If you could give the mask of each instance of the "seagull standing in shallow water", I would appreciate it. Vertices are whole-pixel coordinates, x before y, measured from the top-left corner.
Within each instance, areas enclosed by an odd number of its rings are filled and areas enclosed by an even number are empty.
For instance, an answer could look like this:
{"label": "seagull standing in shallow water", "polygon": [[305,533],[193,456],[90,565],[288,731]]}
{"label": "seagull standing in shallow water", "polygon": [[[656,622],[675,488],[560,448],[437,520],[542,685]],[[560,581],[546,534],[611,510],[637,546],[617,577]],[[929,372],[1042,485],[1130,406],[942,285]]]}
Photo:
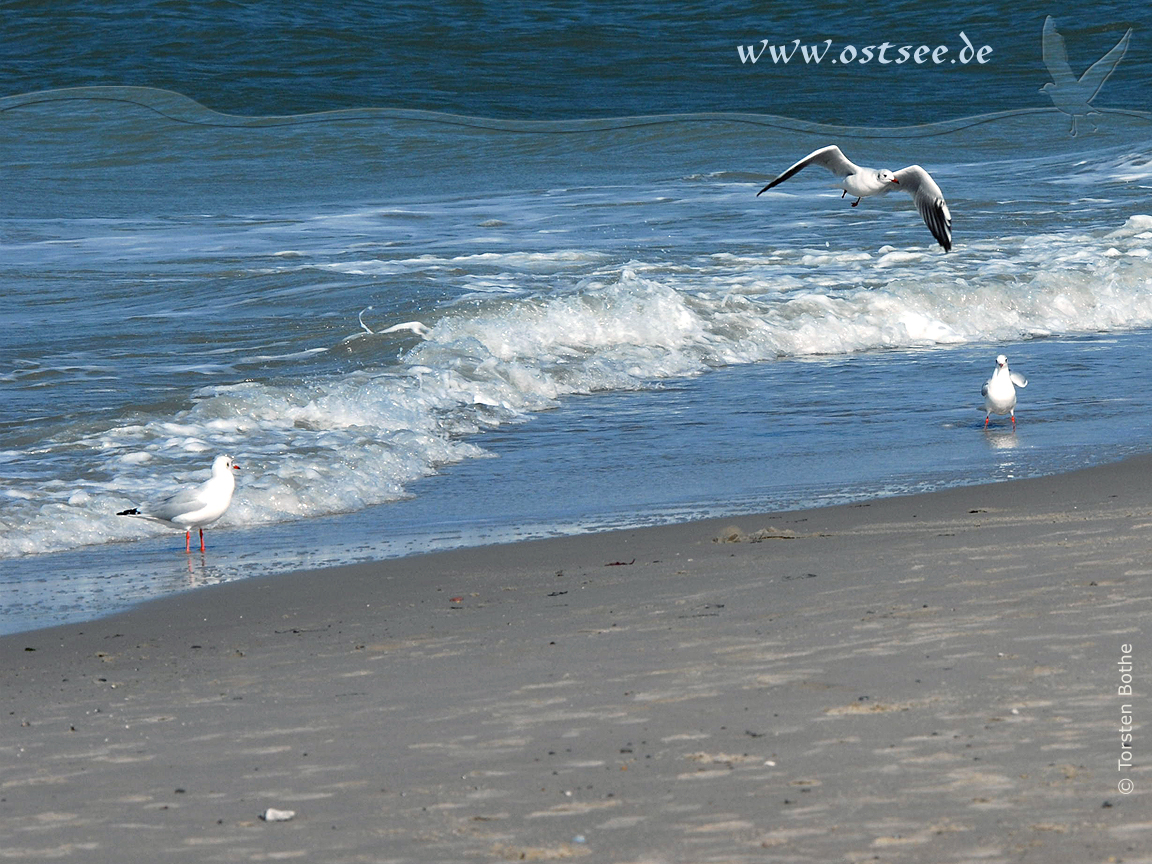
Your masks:
{"label": "seagull standing in shallow water", "polygon": [[134,516],[173,525],[186,531],[186,551],[190,553],[190,530],[194,527],[199,528],[201,553],[205,551],[203,527],[217,520],[229,508],[236,482],[231,471],[240,469],[229,455],[220,455],[215,458],[210,479],[200,485],[183,490],[165,501],[143,511],[133,508],[117,513],[123,516]]}
{"label": "seagull standing in shallow water", "polygon": [[809,165],[818,165],[829,170],[840,179],[839,186],[845,190],[842,198],[849,194],[857,197],[851,206],[856,207],[863,198],[886,194],[896,188],[908,193],[932,234],[946,252],[952,248],[951,214],[940,189],[928,172],[918,165],[912,165],[895,172],[884,169],[865,168],[852,163],[836,145],[828,145],[809,154],[766,185],[757,196],[790,178]]}
{"label": "seagull standing in shallow water", "polygon": [[985,428],[987,428],[991,414],[995,413],[999,415],[1010,414],[1013,428],[1015,428],[1014,408],[1017,402],[1016,387],[1023,388],[1027,386],[1027,379],[1018,373],[1009,372],[1006,355],[999,355],[996,359],[996,367],[991,378],[982,386],[981,393],[985,400],[986,413]]}

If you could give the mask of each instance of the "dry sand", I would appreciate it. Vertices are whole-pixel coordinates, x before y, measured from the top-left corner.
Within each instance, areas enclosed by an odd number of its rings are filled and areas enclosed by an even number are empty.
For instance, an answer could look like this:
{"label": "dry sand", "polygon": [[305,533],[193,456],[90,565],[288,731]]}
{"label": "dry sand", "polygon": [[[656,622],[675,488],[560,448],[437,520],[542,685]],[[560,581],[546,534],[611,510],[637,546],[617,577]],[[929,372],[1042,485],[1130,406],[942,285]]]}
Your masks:
{"label": "dry sand", "polygon": [[[98,621],[2,637],[3,734],[0,738],[0,859],[108,862],[304,860],[314,862],[485,862],[584,859],[590,862],[1128,862],[1152,860],[1146,727],[1152,534],[1151,459],[1063,475],[858,505],[495,547],[239,582],[198,590]],[[1118,770],[1124,704],[1133,710],[1133,767]],[[1133,658],[1134,696],[1118,696],[1125,644]],[[268,807],[296,812],[288,822],[262,821]]]}

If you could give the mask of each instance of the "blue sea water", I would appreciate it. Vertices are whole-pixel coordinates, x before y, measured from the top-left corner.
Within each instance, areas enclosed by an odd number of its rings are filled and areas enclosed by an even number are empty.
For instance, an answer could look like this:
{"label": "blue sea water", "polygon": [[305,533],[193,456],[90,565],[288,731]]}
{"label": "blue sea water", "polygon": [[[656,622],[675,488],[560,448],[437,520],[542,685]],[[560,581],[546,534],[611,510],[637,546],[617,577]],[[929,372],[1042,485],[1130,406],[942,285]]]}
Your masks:
{"label": "blue sea water", "polygon": [[[1152,17],[1141,4],[979,5],[926,13],[909,3],[823,3],[790,11],[721,3],[670,10],[647,4],[341,4],[6,4],[0,52],[6,90],[0,97],[0,633],[96,616],[148,597],[244,576],[456,546],[822,504],[1070,470],[1149,450],[1152,273]],[[834,141],[862,165],[924,165],[943,188],[954,217],[954,250],[943,254],[904,195],[851,203],[815,168],[758,197],[764,183],[808,151]],[[232,508],[208,533],[208,552],[186,557],[178,533],[114,514],[203,478],[217,452],[231,452],[244,468]],[[1078,75],[1132,31],[1128,46],[1075,129],[1047,95],[1040,33],[1050,14],[1066,39],[1068,62]],[[1001,352],[1027,377],[1016,432],[1000,417],[985,431],[979,389]],[[782,52],[798,39],[825,59],[772,63],[761,39]],[[943,45],[942,62],[891,59]]]}

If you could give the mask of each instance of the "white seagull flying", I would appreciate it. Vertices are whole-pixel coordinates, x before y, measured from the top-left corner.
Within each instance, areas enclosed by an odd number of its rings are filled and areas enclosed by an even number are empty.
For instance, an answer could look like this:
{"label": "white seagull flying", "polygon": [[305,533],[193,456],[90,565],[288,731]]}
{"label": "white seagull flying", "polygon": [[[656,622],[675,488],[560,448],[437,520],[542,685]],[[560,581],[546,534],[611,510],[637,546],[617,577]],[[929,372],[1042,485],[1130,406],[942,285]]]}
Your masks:
{"label": "white seagull flying", "polygon": [[1013,428],[1015,428],[1014,408],[1017,404],[1016,387],[1023,388],[1027,386],[1027,379],[1018,373],[1010,372],[1005,354],[996,357],[996,367],[990,379],[982,386],[981,393],[985,400],[986,413],[985,428],[987,428],[991,414],[995,413],[999,415],[1010,414]]}
{"label": "white seagull flying", "polygon": [[190,553],[190,529],[199,528],[201,552],[205,551],[203,527],[217,520],[229,508],[236,482],[231,471],[240,469],[229,455],[218,455],[213,462],[211,478],[199,485],[182,490],[170,498],[154,506],[142,509],[133,508],[117,513],[123,516],[135,516],[172,525],[186,530],[186,551]]}
{"label": "white seagull flying", "polygon": [[909,194],[931,233],[947,253],[952,247],[952,224],[950,212],[940,189],[928,172],[918,165],[909,166],[895,172],[885,169],[864,168],[851,162],[836,145],[828,145],[813,152],[790,167],[760,190],[759,195],[790,178],[809,165],[817,165],[826,168],[840,179],[838,186],[845,190],[843,197],[851,193],[857,200],[851,204],[857,206],[862,198],[886,194],[896,188]]}

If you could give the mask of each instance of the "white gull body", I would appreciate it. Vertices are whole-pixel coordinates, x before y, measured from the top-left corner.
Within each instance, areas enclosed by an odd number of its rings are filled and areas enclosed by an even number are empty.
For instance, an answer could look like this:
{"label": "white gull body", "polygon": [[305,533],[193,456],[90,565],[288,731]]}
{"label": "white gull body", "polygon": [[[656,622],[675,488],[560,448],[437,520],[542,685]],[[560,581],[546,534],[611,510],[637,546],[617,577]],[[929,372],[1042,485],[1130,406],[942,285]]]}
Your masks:
{"label": "white gull body", "polygon": [[213,462],[211,477],[200,485],[185,489],[164,501],[142,510],[135,508],[123,511],[116,515],[135,516],[172,525],[186,531],[186,550],[190,552],[190,530],[198,527],[200,535],[201,551],[205,550],[203,527],[219,519],[229,508],[235,487],[235,479],[232,471],[240,469],[229,455],[218,455]]}
{"label": "white gull body", "polygon": [[895,188],[908,193],[931,233],[946,252],[952,248],[952,222],[950,212],[940,189],[928,172],[918,165],[908,166],[895,172],[885,169],[864,168],[851,162],[836,145],[829,145],[813,152],[790,167],[760,190],[759,195],[790,178],[809,165],[817,165],[827,169],[840,179],[838,185],[845,190],[844,195],[852,194],[856,199],[851,206],[857,206],[862,198],[886,194]]}
{"label": "white gull body", "polygon": [[991,378],[982,386],[981,393],[985,400],[986,416],[985,427],[987,427],[992,412],[999,415],[1010,414],[1014,428],[1015,426],[1014,408],[1017,404],[1016,387],[1023,388],[1027,386],[1027,379],[1018,373],[1014,373],[1009,370],[1006,355],[999,355],[996,359],[996,367]]}

